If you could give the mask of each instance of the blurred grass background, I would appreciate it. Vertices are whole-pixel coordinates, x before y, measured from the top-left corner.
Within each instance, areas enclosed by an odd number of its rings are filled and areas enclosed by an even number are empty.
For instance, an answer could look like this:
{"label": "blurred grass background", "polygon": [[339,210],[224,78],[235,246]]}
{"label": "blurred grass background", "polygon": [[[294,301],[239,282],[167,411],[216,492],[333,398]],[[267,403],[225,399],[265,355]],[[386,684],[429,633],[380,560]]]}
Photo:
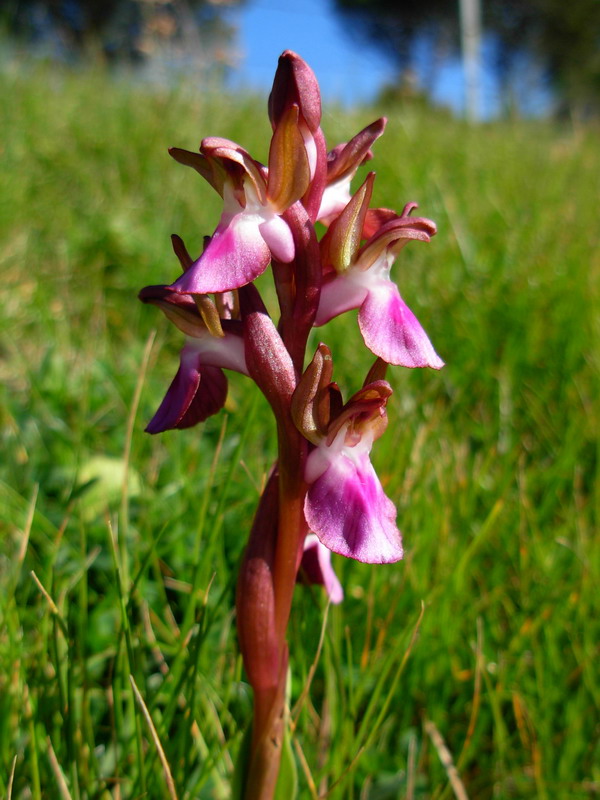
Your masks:
{"label": "blurred grass background", "polygon": [[[293,712],[301,798],[448,798],[461,789],[440,757],[442,736],[469,798],[590,798],[600,794],[598,469],[599,315],[598,195],[600,170],[598,130],[539,121],[495,122],[471,128],[449,116],[407,106],[347,113],[326,107],[322,124],[332,147],[384,112],[390,117],[387,133],[375,146],[375,204],[399,209],[413,199],[439,226],[432,244],[406,247],[394,268],[394,278],[448,366],[440,373],[391,369],[390,426],[373,453],[384,486],[398,507],[408,557],[401,564],[376,568],[334,558],[346,595],[344,603],[328,612],[318,653],[325,601],[320,591],[298,589],[291,626],[292,707],[298,702],[318,654],[310,693]],[[158,312],[135,301],[142,285],[171,282],[179,273],[168,235],[179,232],[193,253],[216,224],[221,201],[199,177],[168,159],[167,145],[194,149],[204,135],[227,136],[266,161],[270,132],[263,98],[203,95],[201,87],[163,92],[111,81],[101,74],[34,70],[6,75],[1,118],[0,227],[2,274],[1,416],[4,457],[0,465],[0,796],[17,798],[166,798],[165,774],[128,679],[131,673],[151,714],[180,798],[227,798],[234,759],[252,707],[236,646],[233,611],[235,575],[261,484],[275,453],[269,409],[250,382],[232,375],[228,410],[196,429],[151,437],[142,432],[175,373],[181,337]],[[358,388],[371,361],[349,313],[317,332],[333,349],[337,379],[347,396]]]}

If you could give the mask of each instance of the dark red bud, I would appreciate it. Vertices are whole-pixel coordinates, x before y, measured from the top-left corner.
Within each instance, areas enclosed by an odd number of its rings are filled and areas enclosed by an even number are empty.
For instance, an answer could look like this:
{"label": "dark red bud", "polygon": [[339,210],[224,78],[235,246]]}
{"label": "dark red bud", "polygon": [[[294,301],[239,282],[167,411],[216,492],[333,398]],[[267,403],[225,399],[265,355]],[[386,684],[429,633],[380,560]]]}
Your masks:
{"label": "dark red bud", "polygon": [[274,129],[286,111],[294,104],[298,105],[301,115],[312,133],[316,132],[319,128],[321,116],[321,100],[319,87],[314,73],[302,58],[288,49],[280,56],[271,93],[269,97],[268,106],[269,116]]}

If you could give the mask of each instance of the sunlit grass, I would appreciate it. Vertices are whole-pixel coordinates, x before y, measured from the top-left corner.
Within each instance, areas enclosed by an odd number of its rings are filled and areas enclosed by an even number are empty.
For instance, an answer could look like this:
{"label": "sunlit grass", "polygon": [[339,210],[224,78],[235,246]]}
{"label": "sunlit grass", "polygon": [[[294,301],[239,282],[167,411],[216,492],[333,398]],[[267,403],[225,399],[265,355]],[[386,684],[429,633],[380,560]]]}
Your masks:
{"label": "sunlit grass", "polygon": [[[336,798],[452,797],[436,731],[444,740],[470,798],[587,798],[600,791],[598,644],[598,370],[600,260],[597,247],[598,132],[534,123],[496,123],[471,129],[456,120],[407,108],[344,115],[326,108],[323,125],[331,143],[346,139],[379,113],[389,112],[388,132],[375,146],[376,204],[397,208],[414,199],[440,229],[432,244],[407,247],[393,270],[403,295],[422,321],[447,365],[443,372],[390,370],[394,393],[388,430],[373,453],[386,490],[397,504],[408,557],[399,565],[373,568],[338,558],[334,561],[347,595],[342,606],[330,609],[317,664],[324,609],[322,593],[299,588],[290,626],[293,707],[311,675],[310,691],[295,715],[295,748],[302,799],[328,791]],[[175,372],[180,337],[155,310],[136,303],[136,291],[145,284],[170,282],[178,275],[168,236],[177,231],[195,252],[217,219],[219,200],[197,175],[168,159],[167,145],[195,148],[204,135],[228,136],[266,160],[269,129],[264,100],[205,97],[189,88],[166,93],[111,82],[100,76],[52,73],[6,78],[9,102],[2,105],[0,200],[3,453],[0,476],[3,545],[0,557],[0,795],[21,798],[169,797],[168,776],[129,678],[134,677],[180,798],[225,798],[252,703],[236,648],[233,603],[236,571],[260,487],[276,450],[268,406],[242,376],[231,376],[228,410],[196,430],[149,437],[142,432]],[[358,388],[370,363],[350,313],[317,333],[332,346],[337,379],[347,396]]]}

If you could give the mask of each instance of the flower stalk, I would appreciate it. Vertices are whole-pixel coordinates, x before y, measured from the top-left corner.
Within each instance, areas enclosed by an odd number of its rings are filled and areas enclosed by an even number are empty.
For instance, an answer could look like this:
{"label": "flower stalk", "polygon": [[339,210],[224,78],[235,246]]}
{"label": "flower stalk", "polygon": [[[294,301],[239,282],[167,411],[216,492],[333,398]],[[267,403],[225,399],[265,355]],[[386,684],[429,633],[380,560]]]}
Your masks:
{"label": "flower stalk", "polygon": [[[239,572],[236,596],[238,641],[254,700],[250,749],[243,782],[243,800],[270,800],[276,796],[280,759],[287,724],[285,702],[289,655],[286,634],[296,582],[322,583],[333,603],[341,602],[344,592],[331,566],[331,552],[372,564],[397,562],[404,554],[393,502],[387,497],[370,461],[370,451],[387,426],[386,408],[393,391],[385,378],[387,364],[439,369],[443,364],[418,321],[401,297],[389,273],[401,249],[410,241],[429,241],[437,230],[430,220],[410,216],[417,204],[409,203],[400,213],[370,206],[375,189],[375,173],[371,171],[353,196],[350,185],[358,169],[372,157],[371,147],[384,131],[386,119],[379,119],[328,153],[322,129],[319,86],[309,66],[296,54],[286,50],[280,59],[268,105],[273,130],[266,167],[233,141],[212,137],[203,140],[198,153],[172,147],[170,154],[179,163],[194,168],[223,198],[223,213],[212,236],[206,237],[204,251],[194,260],[179,237],[173,235],[173,248],[184,273],[169,285],[147,287],[140,292],[141,301],[158,306],[186,337],[175,378],[147,429],[150,434],[193,427],[222,408],[228,391],[224,369],[250,377],[269,402],[275,421],[278,455],[258,504]],[[358,322],[365,344],[377,356],[372,368],[347,403],[333,377],[333,356],[326,344],[319,344],[314,354],[306,353],[310,331],[350,309],[359,309]],[[253,281],[271,266],[279,307],[275,323]],[[328,229],[319,242],[314,224],[319,221]]]}

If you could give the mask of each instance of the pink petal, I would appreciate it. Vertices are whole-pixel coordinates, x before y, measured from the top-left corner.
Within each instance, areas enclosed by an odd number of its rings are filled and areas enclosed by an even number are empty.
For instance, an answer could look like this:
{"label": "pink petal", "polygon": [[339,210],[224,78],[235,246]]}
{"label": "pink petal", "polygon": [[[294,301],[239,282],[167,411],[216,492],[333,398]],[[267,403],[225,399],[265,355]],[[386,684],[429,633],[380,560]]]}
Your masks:
{"label": "pink petal", "polygon": [[[328,468],[310,485],[305,502],[305,517],[310,528],[327,548],[337,553],[365,563],[394,563],[403,557],[401,535],[395,523],[396,510],[392,502],[386,497],[366,451],[349,458],[347,454],[347,447],[330,459]],[[308,458],[316,454],[323,448],[318,447]]]}
{"label": "pink petal", "polygon": [[330,320],[344,312],[354,308],[359,308],[367,296],[368,289],[357,282],[350,280],[342,273],[336,275],[331,279],[325,281],[322,286],[318,310],[315,321],[315,326],[320,326],[325,324]]}
{"label": "pink petal", "polygon": [[[222,337],[213,336],[207,333],[200,338],[189,339],[187,347],[201,355],[203,365],[208,365],[233,370],[248,375],[248,371],[245,356],[245,348],[241,331],[234,321],[222,320],[225,331]],[[230,332],[229,328],[234,328],[235,332]]]}
{"label": "pink petal", "polygon": [[388,280],[379,282],[369,290],[366,298],[359,311],[358,321],[365,343],[370,350],[389,364],[411,367],[430,367],[438,370],[445,365],[433,348],[427,335],[415,316],[402,299],[395,284]]}
{"label": "pink petal", "polygon": [[200,354],[185,346],[181,354],[181,360],[179,369],[156,413],[146,428],[147,432],[153,434],[176,428],[181,429],[193,426],[219,411],[224,405],[227,393],[227,379],[219,367],[200,365]]}
{"label": "pink petal", "polygon": [[260,233],[270,250],[275,260],[284,263],[288,263],[293,260],[295,253],[295,247],[292,233],[287,223],[279,215],[273,215],[259,225],[259,229]]}
{"label": "pink petal", "polygon": [[262,219],[258,214],[241,212],[232,216],[225,214],[202,255],[172,286],[179,292],[201,294],[227,291],[238,288],[251,282],[267,268],[271,258],[269,249],[259,230]]}
{"label": "pink petal", "polygon": [[351,176],[348,176],[326,186],[322,198],[317,218],[321,222],[326,225],[330,225],[333,220],[341,213],[351,199],[350,187],[351,181]]}
{"label": "pink petal", "polygon": [[323,585],[332,603],[337,604],[342,602],[344,595],[342,587],[331,565],[331,552],[321,543],[316,535],[312,533],[306,536],[299,575],[300,580],[305,580],[310,584]]}

